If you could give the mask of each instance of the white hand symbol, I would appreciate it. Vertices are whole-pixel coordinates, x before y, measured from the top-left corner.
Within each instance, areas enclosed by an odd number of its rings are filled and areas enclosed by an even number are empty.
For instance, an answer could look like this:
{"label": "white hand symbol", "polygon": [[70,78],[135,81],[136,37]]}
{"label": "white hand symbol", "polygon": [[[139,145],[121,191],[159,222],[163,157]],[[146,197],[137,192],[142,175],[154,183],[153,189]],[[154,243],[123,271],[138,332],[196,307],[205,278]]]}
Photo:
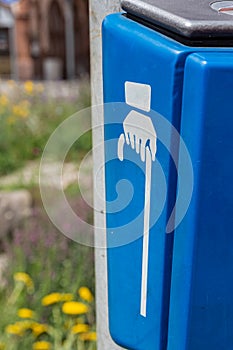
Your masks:
{"label": "white hand symbol", "polygon": [[[143,161],[145,161],[146,147],[148,145],[151,152],[152,160],[155,161],[156,149],[156,144],[157,138],[156,133],[154,127],[150,118],[136,111],[132,110],[128,115],[124,121],[123,124],[124,131],[126,142],[129,145],[134,149],[135,147],[136,153],[140,153],[141,159]],[[150,143],[147,145],[148,141]]]}
{"label": "white hand symbol", "polygon": [[[151,120],[149,117],[134,110],[132,110],[126,117],[123,124],[124,133],[121,134],[118,143],[118,157],[122,162],[124,158],[123,151],[125,142],[140,155],[142,162],[146,161],[145,184],[144,220],[143,235],[142,268],[141,293],[141,299],[140,314],[146,318],[147,293],[148,277],[148,264],[149,242],[150,207],[151,181],[151,173],[152,163],[155,159],[157,148],[157,137],[155,129]],[[138,106],[140,101],[136,101],[136,95],[133,90],[136,85],[136,92],[145,91],[148,95],[150,101],[150,89],[148,89],[148,85],[143,85],[127,82],[126,83],[126,101],[130,101],[132,106]],[[149,103],[144,103],[146,100],[142,104],[145,108]]]}

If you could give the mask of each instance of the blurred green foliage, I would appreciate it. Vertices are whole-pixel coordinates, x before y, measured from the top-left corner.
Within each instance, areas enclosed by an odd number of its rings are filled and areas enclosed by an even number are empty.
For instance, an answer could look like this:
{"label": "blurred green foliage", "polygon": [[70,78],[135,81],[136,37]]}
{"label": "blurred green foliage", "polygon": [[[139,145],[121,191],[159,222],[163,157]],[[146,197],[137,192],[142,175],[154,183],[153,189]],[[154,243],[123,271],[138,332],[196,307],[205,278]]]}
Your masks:
{"label": "blurred green foliage", "polygon": [[[59,124],[67,118],[80,110],[90,106],[90,97],[89,86],[86,81],[80,83],[79,91],[76,98],[74,94],[65,98],[61,98],[59,94],[51,97],[41,83],[38,84],[28,81],[23,84],[16,84],[10,80],[9,85],[14,84],[9,93],[0,94],[0,175],[8,174],[11,172],[24,165],[26,161],[40,158],[46,143],[49,137]],[[69,154],[70,159],[77,158],[77,150],[79,157],[91,147],[91,131],[81,136],[72,148],[73,152]],[[59,82],[56,90],[59,92]]]}

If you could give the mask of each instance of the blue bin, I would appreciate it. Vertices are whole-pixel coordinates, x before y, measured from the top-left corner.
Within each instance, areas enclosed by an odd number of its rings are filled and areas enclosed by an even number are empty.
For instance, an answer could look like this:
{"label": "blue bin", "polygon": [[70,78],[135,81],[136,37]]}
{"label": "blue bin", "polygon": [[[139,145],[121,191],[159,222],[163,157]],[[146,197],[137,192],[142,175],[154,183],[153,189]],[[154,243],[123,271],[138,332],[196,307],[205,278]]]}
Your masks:
{"label": "blue bin", "polygon": [[103,22],[103,63],[105,118],[105,150],[106,200],[109,318],[110,333],[115,342],[130,350],[233,350],[233,198],[232,180],[233,176],[233,47],[233,18],[229,15],[231,8],[224,1],[224,7],[212,5],[202,1],[191,1],[187,4],[180,0],[172,6],[171,2],[124,0],[121,4],[126,13],[109,15]]}

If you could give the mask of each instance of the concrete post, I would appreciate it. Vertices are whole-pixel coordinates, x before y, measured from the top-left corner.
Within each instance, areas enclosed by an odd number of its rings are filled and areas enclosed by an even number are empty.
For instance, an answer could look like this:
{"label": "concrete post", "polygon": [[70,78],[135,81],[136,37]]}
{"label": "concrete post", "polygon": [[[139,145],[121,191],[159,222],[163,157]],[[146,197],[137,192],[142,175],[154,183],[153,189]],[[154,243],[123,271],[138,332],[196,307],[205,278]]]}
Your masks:
{"label": "concrete post", "polygon": [[[91,54],[91,77],[92,99],[92,105],[99,105],[103,103],[102,72],[102,55],[101,32],[101,25],[103,19],[107,14],[120,11],[120,0],[90,0],[90,32]],[[98,339],[98,350],[120,350],[121,348],[112,341],[108,331],[107,284],[106,257],[106,250],[103,248],[97,248],[95,252],[96,284],[97,327]],[[97,128],[95,131],[95,125],[103,125],[103,113],[99,113],[96,116],[93,112],[92,120],[93,134],[94,182],[94,186],[95,230],[95,241],[97,246],[104,246],[106,233],[104,229],[97,229],[97,227],[105,227],[105,208],[98,201],[97,188],[99,193],[105,193],[104,170],[103,168],[101,175],[96,180],[95,175],[98,168],[99,171],[99,164],[104,164],[104,152],[103,148],[95,150],[95,146],[101,143],[103,139],[103,129]]]}

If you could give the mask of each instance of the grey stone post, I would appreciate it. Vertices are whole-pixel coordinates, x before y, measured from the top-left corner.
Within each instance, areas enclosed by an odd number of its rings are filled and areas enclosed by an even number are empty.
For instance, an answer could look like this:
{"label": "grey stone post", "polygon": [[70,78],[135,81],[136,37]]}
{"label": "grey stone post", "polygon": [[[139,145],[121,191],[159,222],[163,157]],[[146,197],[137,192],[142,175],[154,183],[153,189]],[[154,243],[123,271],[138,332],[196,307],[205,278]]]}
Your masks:
{"label": "grey stone post", "polygon": [[[90,32],[91,54],[91,77],[92,99],[92,105],[99,105],[103,103],[102,72],[102,55],[101,28],[102,20],[107,14],[120,11],[120,0],[90,0]],[[120,350],[121,348],[114,343],[111,338],[108,330],[107,285],[106,256],[106,249],[102,248],[97,248],[95,252],[96,286],[97,325],[98,341],[98,350]],[[101,143],[103,139],[103,128],[95,128],[95,125],[103,125],[103,113],[99,113],[96,116],[94,112],[92,117],[93,137],[93,147],[94,151],[93,155],[94,163],[94,188],[95,228],[95,241],[97,246],[105,246],[105,229],[99,229],[106,226],[105,219],[105,209],[102,203],[98,203],[98,193],[105,193],[104,169],[101,170],[101,176],[95,177],[97,169],[99,170],[99,164],[104,164],[104,152],[103,147],[95,151],[95,146]]]}

